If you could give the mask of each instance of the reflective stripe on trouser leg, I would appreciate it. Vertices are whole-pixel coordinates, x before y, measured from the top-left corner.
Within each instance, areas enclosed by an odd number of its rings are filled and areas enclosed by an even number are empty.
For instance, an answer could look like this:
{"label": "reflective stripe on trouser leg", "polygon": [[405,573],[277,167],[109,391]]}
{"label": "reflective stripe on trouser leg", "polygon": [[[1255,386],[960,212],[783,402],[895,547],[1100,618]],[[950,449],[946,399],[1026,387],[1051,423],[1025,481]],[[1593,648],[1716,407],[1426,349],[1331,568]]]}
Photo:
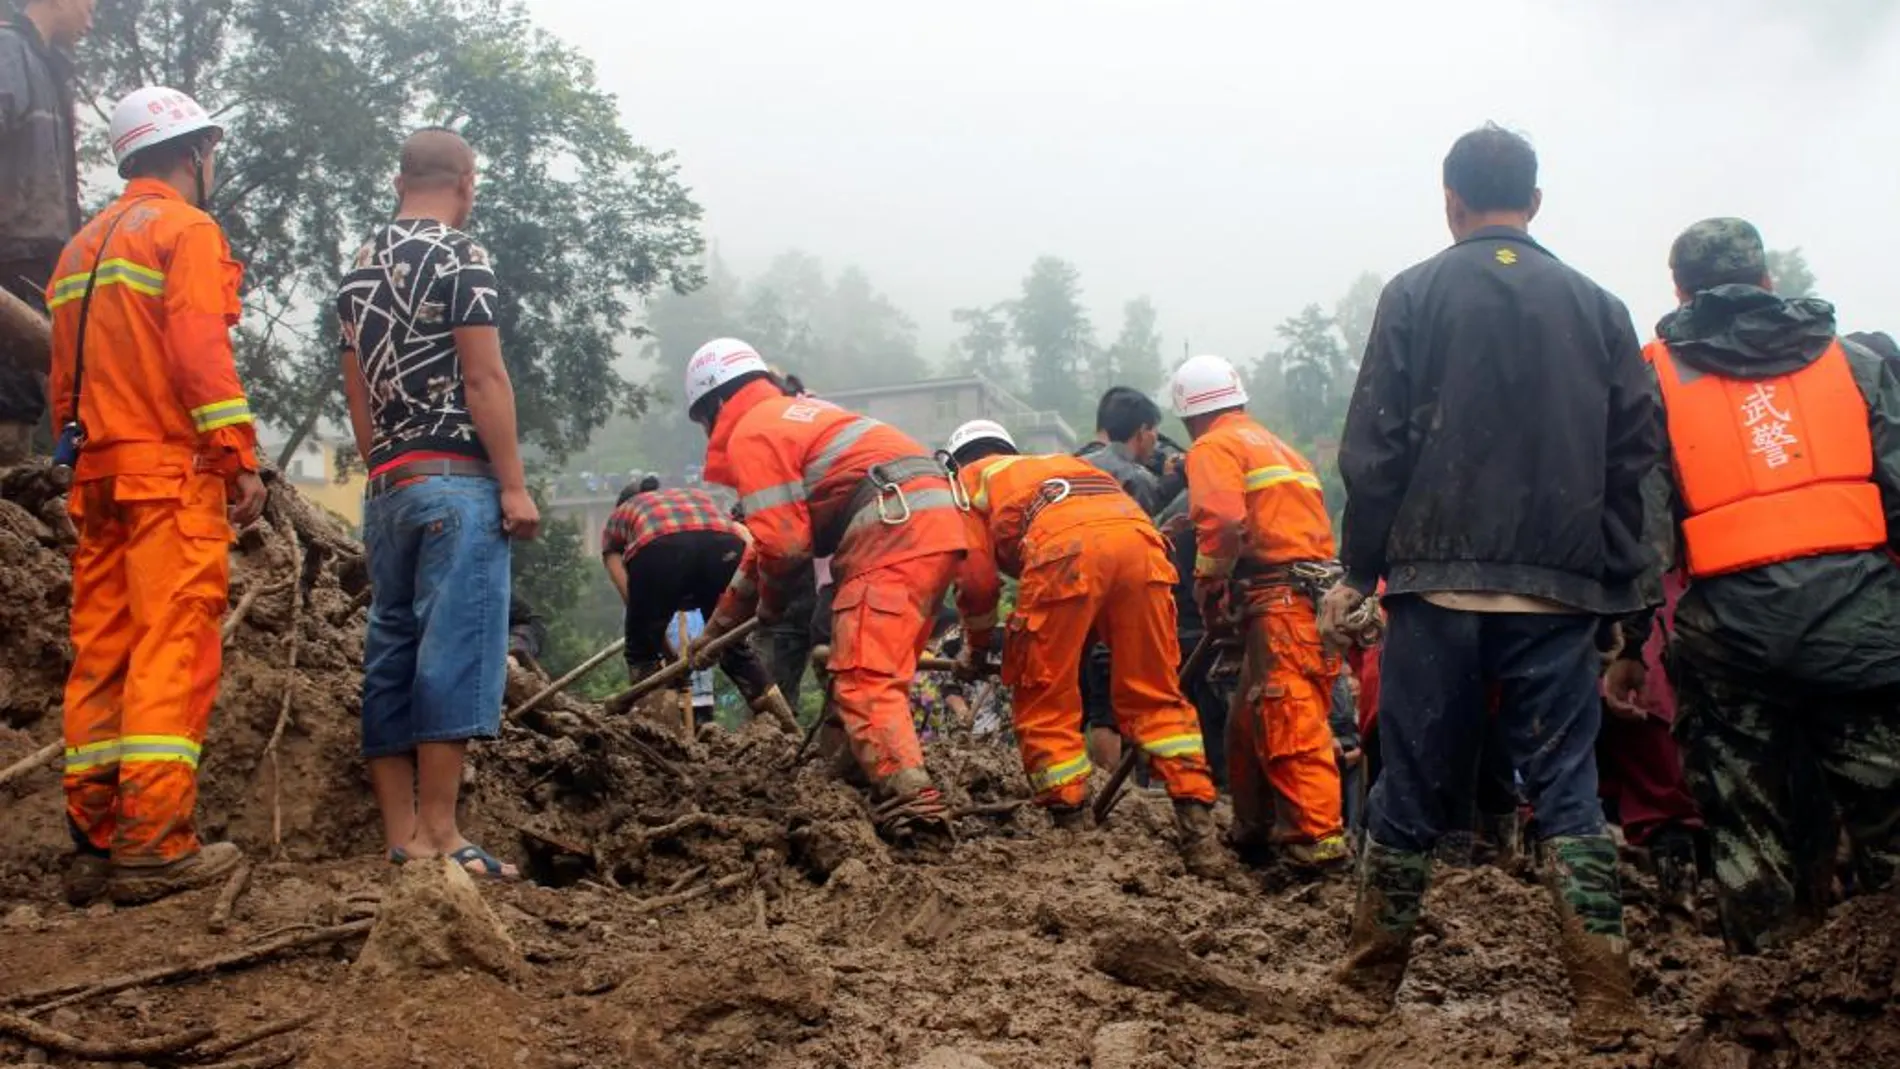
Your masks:
{"label": "reflective stripe on trouser leg", "polygon": [[1217,795],[1208,764],[1197,711],[1180,689],[1177,675],[1180,656],[1175,604],[1172,591],[1173,567],[1159,544],[1135,526],[1104,525],[1090,529],[1094,536],[1084,560],[1104,593],[1096,626],[1110,652],[1112,702],[1123,735],[1131,739],[1150,757],[1150,768],[1173,799],[1212,803]]}
{"label": "reflective stripe on trouser leg", "polygon": [[[955,554],[941,553],[857,569],[835,592],[833,622],[831,673],[833,703],[861,768],[874,783],[880,783],[899,772],[923,766],[923,756],[910,711],[909,691],[936,609],[950,583],[957,561]],[[887,600],[883,607],[874,602],[900,591],[906,600],[900,609]]]}
{"label": "reflective stripe on trouser leg", "polygon": [[73,664],[64,691],[63,733],[66,751],[63,781],[68,819],[76,835],[97,851],[109,851],[115,834],[121,731],[120,712],[134,635],[126,567],[127,531],[112,500],[113,479],[82,483],[71,495],[69,509],[81,536],[73,558],[71,629]]}
{"label": "reflective stripe on trouser leg", "polygon": [[[1083,707],[1078,675],[1099,602],[1082,570],[1086,568],[1087,553],[1049,566],[1055,576],[1026,567],[1019,593],[1016,614],[1011,618],[1006,639],[1004,682],[1012,688],[1012,716],[1025,771],[1038,805],[1075,807],[1087,799],[1087,778],[1092,769],[1082,729]],[[1033,555],[1026,545],[1025,558]]]}
{"label": "reflective stripe on trouser leg", "polygon": [[188,500],[180,504],[139,503],[125,506],[132,533],[127,545],[128,575],[138,619],[124,699],[122,755],[119,783],[119,820],[113,848],[114,863],[132,865],[168,863],[194,853],[200,847],[192,819],[198,791],[196,751],[205,736],[221,673],[220,620],[226,603],[229,566],[221,487],[215,492],[187,483]]}

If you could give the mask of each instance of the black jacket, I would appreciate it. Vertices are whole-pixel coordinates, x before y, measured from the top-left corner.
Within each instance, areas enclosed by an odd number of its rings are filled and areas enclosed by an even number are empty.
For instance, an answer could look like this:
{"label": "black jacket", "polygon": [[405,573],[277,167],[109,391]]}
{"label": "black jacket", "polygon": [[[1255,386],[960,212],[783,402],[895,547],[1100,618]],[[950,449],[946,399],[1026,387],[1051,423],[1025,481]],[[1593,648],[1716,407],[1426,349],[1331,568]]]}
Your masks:
{"label": "black jacket", "polygon": [[1391,594],[1481,590],[1545,598],[1591,614],[1625,613],[1643,606],[1636,583],[1649,556],[1642,541],[1642,478],[1656,461],[1661,444],[1655,401],[1628,313],[1622,303],[1517,230],[1489,227],[1399,275],[1383,291],[1345,427],[1339,460],[1347,492],[1341,556],[1354,586],[1367,591],[1383,576]]}
{"label": "black jacket", "polygon": [[1085,460],[1118,481],[1125,492],[1135,499],[1145,513],[1153,517],[1170,499],[1163,496],[1159,480],[1151,471],[1127,455],[1125,447],[1098,441],[1090,441],[1081,446],[1073,455]]}
{"label": "black jacket", "polygon": [[[1804,691],[1845,692],[1900,685],[1900,570],[1885,550],[1804,558],[1691,582],[1675,611],[1676,653],[1703,670],[1788,683]],[[1709,374],[1744,380],[1789,374],[1819,359],[1836,337],[1833,306],[1815,299],[1785,299],[1752,286],[1728,285],[1697,294],[1693,302],[1661,320],[1657,331],[1680,363]],[[1848,363],[1867,408],[1874,459],[1873,481],[1880,487],[1891,549],[1900,535],[1900,379],[1894,363],[1852,341],[1843,341]],[[1651,500],[1668,500],[1671,558],[1681,562],[1679,524],[1685,512],[1670,466],[1657,472],[1666,489]]]}

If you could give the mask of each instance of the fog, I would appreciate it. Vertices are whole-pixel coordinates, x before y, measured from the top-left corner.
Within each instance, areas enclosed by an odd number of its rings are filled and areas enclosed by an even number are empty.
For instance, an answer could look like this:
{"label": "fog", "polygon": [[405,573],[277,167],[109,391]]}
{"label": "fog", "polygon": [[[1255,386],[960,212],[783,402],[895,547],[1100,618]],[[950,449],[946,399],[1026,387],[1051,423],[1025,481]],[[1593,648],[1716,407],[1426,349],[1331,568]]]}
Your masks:
{"label": "fog", "polygon": [[1591,4],[1502,0],[1304,4],[1106,0],[978,0],[951,6],[844,0],[712,0],[653,5],[611,0],[529,0],[539,20],[595,57],[637,140],[677,153],[719,255],[745,276],[786,248],[805,248],[833,267],[855,262],[919,323],[922,353],[935,363],[954,334],[948,310],[1012,297],[1034,256],[1054,253],[1078,264],[1099,335],[1112,338],[1124,299],[1152,296],[1172,359],[1184,345],[1250,360],[1271,345],[1273,324],[1314,300],[1329,306],[1361,270],[1389,275],[1446,244],[1438,166],[1452,139],[1489,118],[1527,133],[1540,151],[1544,206],[1533,233],[1556,253],[1626,299],[1643,336],[1674,302],[1665,260],[1673,235],[1700,217],[1735,214],[1754,220],[1772,248],[1800,247],[1847,329],[1900,328],[1896,121],[1900,121],[1900,5],[1879,0],[1595,0]]}

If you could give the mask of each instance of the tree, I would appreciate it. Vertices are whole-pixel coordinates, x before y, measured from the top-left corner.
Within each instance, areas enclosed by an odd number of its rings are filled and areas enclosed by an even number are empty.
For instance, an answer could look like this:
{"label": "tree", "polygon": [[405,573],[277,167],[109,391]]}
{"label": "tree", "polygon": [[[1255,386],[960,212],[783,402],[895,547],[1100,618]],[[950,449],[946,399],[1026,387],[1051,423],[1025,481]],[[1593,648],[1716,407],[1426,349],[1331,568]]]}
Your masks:
{"label": "tree", "polygon": [[1162,387],[1162,340],[1157,329],[1158,314],[1151,300],[1144,296],[1127,302],[1123,308],[1124,320],[1120,335],[1108,349],[1114,381],[1097,384],[1102,390],[1117,383],[1132,386],[1144,392],[1154,391]]}
{"label": "tree", "polygon": [[1769,250],[1766,254],[1766,266],[1776,292],[1782,296],[1790,298],[1811,297],[1816,291],[1816,278],[1810,269],[1800,247],[1786,250]]}
{"label": "tree", "polygon": [[331,301],[349,254],[388,213],[398,145],[410,130],[433,122],[458,128],[478,152],[481,190],[471,233],[493,251],[504,292],[499,321],[523,438],[558,456],[578,447],[616,411],[638,411],[646,393],[614,372],[615,349],[637,298],[665,288],[684,292],[699,284],[699,208],[680,181],[670,155],[641,148],[618,125],[616,100],[598,87],[592,62],[533,24],[520,0],[126,0],[100,6],[83,78],[89,106],[104,119],[117,97],[140,85],[163,84],[188,92],[210,108],[227,128],[209,206],[247,267],[244,322],[238,334],[238,363],[253,408],[263,419],[293,431],[287,451],[321,418],[344,419]]}
{"label": "tree", "polygon": [[1022,297],[1010,306],[1013,334],[1027,356],[1030,403],[1039,409],[1069,411],[1091,407],[1086,397],[1079,406],[1077,385],[1083,381],[1082,370],[1088,363],[1094,346],[1092,325],[1082,304],[1079,271],[1071,264],[1053,255],[1036,259],[1022,285]]}
{"label": "tree", "polygon": [[950,317],[964,332],[955,344],[952,370],[983,375],[1001,384],[1014,386],[1017,374],[1011,359],[1011,329],[1009,321],[1010,308],[1007,303],[955,309]]}
{"label": "tree", "polygon": [[652,368],[646,390],[655,403],[633,425],[633,456],[617,458],[678,477],[701,464],[705,454],[705,437],[690,420],[680,397],[685,369],[693,353],[709,340],[737,332],[742,301],[741,280],[715,255],[705,267],[706,285],[688,293],[662,292],[648,302],[644,353]]}
{"label": "tree", "polygon": [[926,368],[916,349],[916,323],[873,287],[866,273],[854,266],[843,269],[818,308],[816,330],[823,352],[822,368],[827,380],[837,386],[878,386],[915,381],[925,376]]}
{"label": "tree", "polygon": [[1344,343],[1344,350],[1349,364],[1355,369],[1363,358],[1372,330],[1378,305],[1385,283],[1380,276],[1372,272],[1364,272],[1358,276],[1335,305],[1334,320]]}
{"label": "tree", "polygon": [[1309,305],[1298,315],[1281,323],[1275,332],[1287,344],[1279,355],[1285,377],[1286,404],[1294,436],[1301,443],[1313,444],[1323,435],[1335,433],[1343,419],[1350,384],[1346,382],[1347,358],[1331,320],[1317,304]]}

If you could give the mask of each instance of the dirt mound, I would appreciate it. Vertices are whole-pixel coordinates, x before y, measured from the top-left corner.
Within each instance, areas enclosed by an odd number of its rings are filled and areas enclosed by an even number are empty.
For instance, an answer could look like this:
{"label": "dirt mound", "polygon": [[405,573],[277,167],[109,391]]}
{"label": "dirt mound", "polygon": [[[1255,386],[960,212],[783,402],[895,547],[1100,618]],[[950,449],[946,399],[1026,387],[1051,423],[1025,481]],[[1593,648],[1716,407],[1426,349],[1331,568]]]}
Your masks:
{"label": "dirt mound", "polygon": [[[1617,1055],[1581,1056],[1568,1042],[1569,1002],[1544,891],[1498,870],[1440,871],[1398,1012],[1372,1023],[1333,1016],[1327,972],[1342,952],[1352,888],[1268,873],[1216,886],[1183,873],[1165,796],[1135,790],[1106,829],[1072,835],[1006,803],[1027,793],[1015,753],[963,740],[931,744],[926,755],[957,816],[959,843],[949,853],[891,851],[872,834],[860,795],[794,755],[799,741],[764,723],[682,739],[663,727],[558,696],[477,749],[464,822],[473,839],[522,866],[530,882],[474,885],[499,925],[457,948],[476,965],[512,943],[522,963],[498,976],[479,968],[385,975],[361,933],[379,904],[396,917],[415,890],[384,858],[356,743],[365,581],[361,550],[330,520],[278,485],[265,518],[237,545],[225,682],[206,751],[199,813],[208,834],[232,836],[259,860],[249,891],[212,926],[216,888],[136,909],[73,911],[57,903],[57,869],[67,845],[53,765],[0,787],[0,1000],[70,1034],[159,1035],[207,1027],[239,1057],[291,1057],[299,1067],[468,1066],[840,1067],[1093,1065],[1105,1069],[1655,1066],[1690,1026],[1720,967],[1719,943],[1657,922],[1641,880],[1630,880],[1638,991],[1657,1037]],[[1685,1063],[1713,1067],[1895,1063],[1888,1009],[1898,952],[1873,903],[1852,906],[1815,944],[1750,984],[1738,969],[1711,1000],[1705,1042],[1757,1060]],[[57,739],[70,583],[46,483],[32,473],[0,484],[0,767]],[[123,969],[207,963],[180,980],[88,991]],[[546,681],[523,672],[510,678],[511,706]],[[0,1038],[0,1064],[24,1060],[22,1045]],[[249,947],[281,948],[237,963]]]}
{"label": "dirt mound", "polygon": [[1703,1000],[1704,1023],[1686,1038],[1670,1064],[1687,1069],[1764,1069],[1787,1066],[1900,1066],[1900,901],[1886,894],[1851,900],[1819,932],[1782,951],[1737,961],[1726,968]]}

